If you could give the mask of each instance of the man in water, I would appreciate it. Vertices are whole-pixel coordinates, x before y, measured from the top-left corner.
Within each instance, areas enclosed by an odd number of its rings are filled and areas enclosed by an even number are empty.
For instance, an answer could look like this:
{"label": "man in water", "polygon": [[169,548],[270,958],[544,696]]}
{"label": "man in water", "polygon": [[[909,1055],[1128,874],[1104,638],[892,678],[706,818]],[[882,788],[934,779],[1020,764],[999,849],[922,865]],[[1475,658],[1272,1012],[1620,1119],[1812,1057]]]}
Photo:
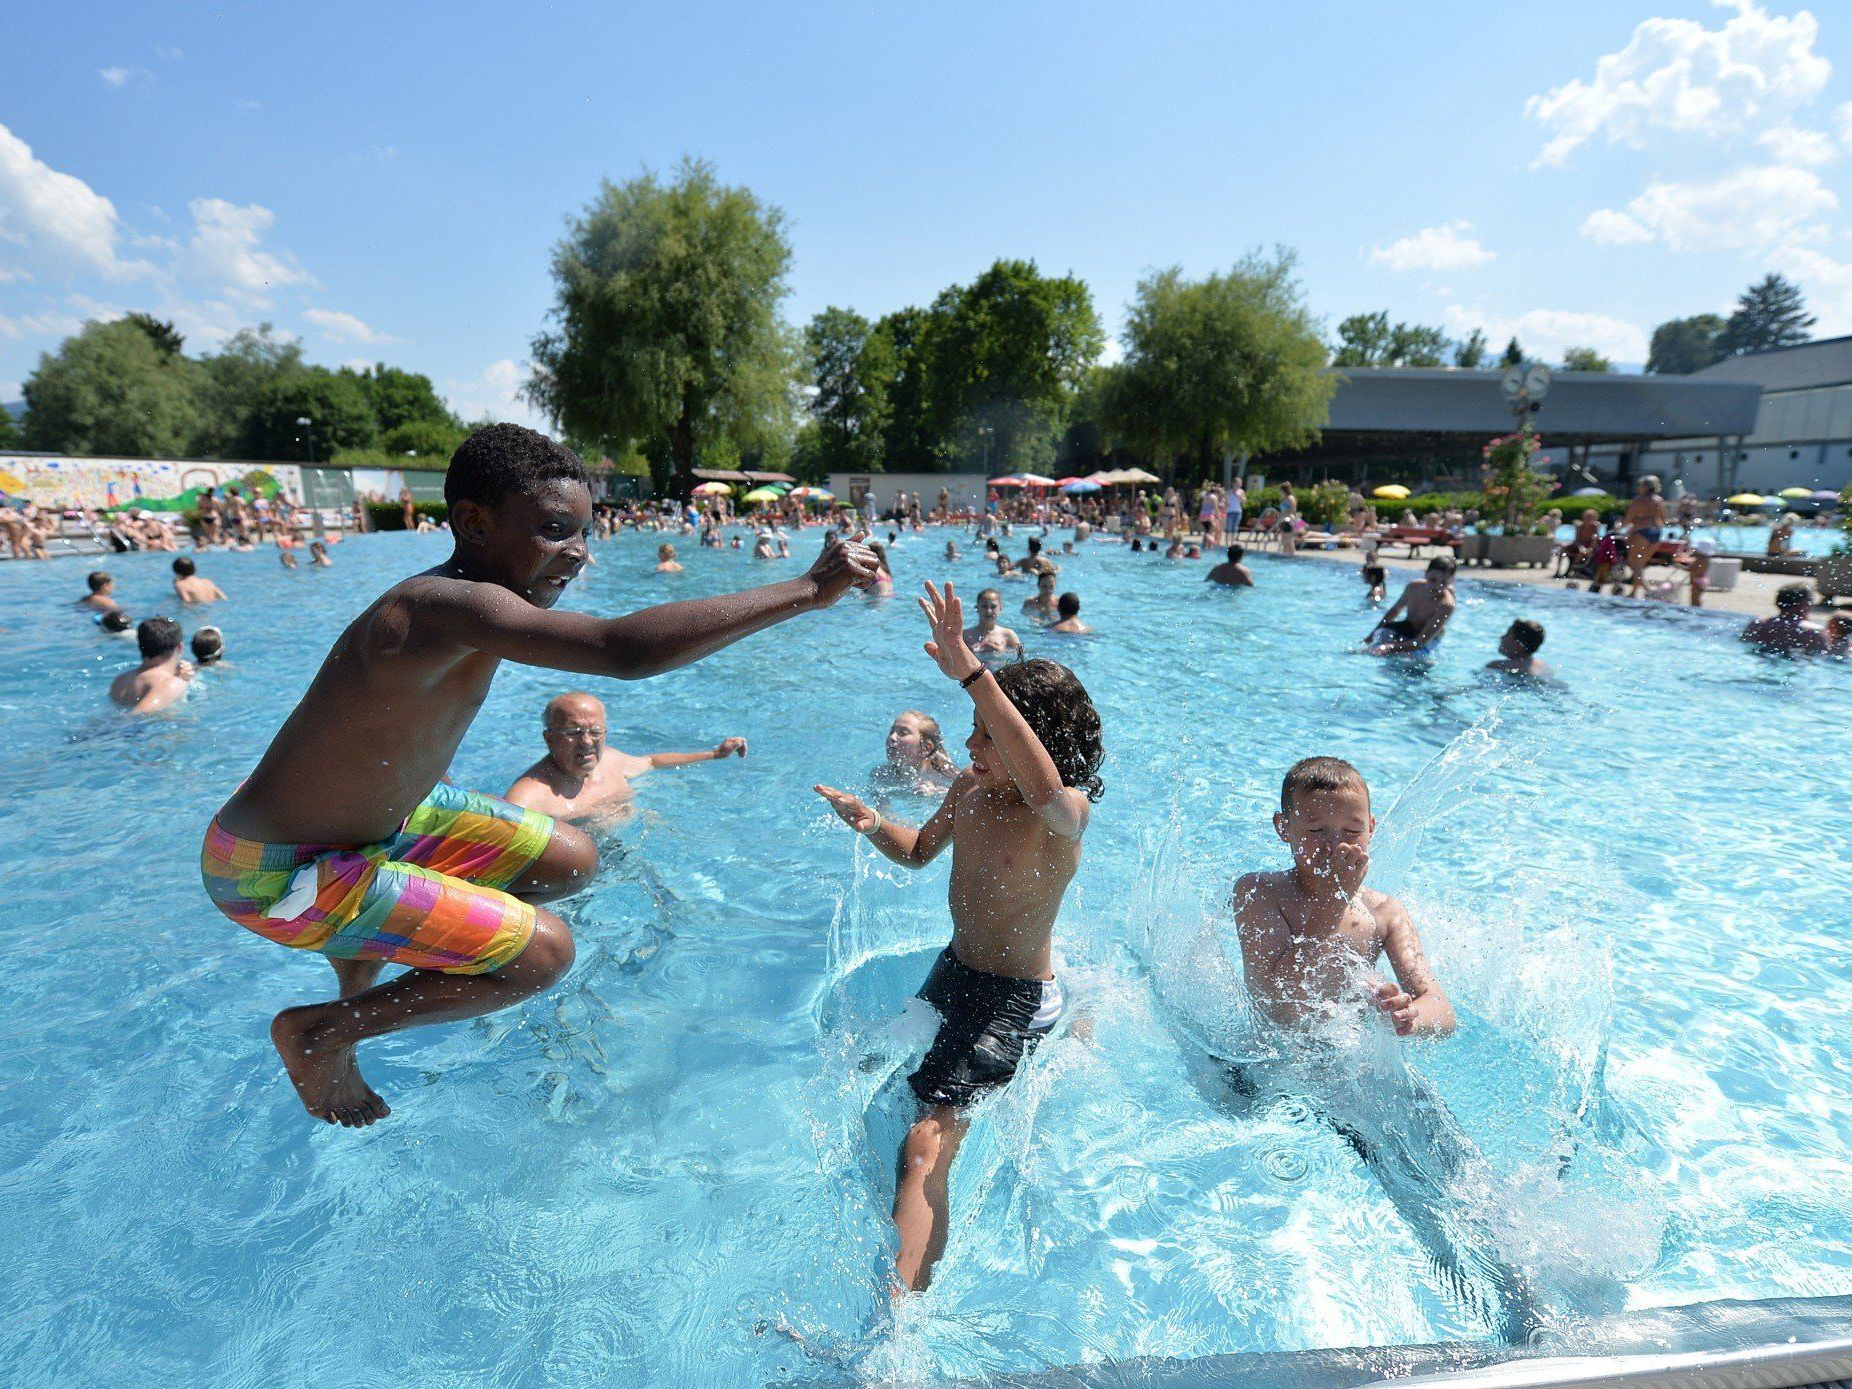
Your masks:
{"label": "man in water", "polygon": [[213,581],[197,574],[195,561],[191,557],[181,556],[173,561],[172,568],[174,575],[173,588],[176,595],[182,603],[190,605],[201,605],[225,599],[225,595]]}
{"label": "man in water", "polygon": [[1251,572],[1244,563],[1245,550],[1243,546],[1236,544],[1227,547],[1225,562],[1215,565],[1206,576],[1206,581],[1233,587],[1254,586],[1254,580]]}
{"label": "man in water", "polygon": [[1057,608],[1059,620],[1049,626],[1047,630],[1052,633],[1067,635],[1080,635],[1091,634],[1093,629],[1080,621],[1079,614],[1081,606],[1079,596],[1071,591],[1060,595]]}
{"label": "man in water", "polygon": [[1002,602],[1000,591],[988,587],[978,594],[976,603],[978,614],[978,622],[964,633],[964,639],[971,651],[981,657],[998,657],[1022,652],[1022,643],[1014,631],[999,624]]}
{"label": "man in water", "polygon": [[142,714],[155,712],[185,697],[194,671],[180,656],[182,633],[179,624],[172,619],[158,616],[141,621],[136,636],[142,660],[137,668],[117,676],[110,687],[110,699],[132,712]]}
{"label": "man in water", "polygon": [[1805,584],[1792,584],[1780,587],[1776,596],[1777,612],[1775,616],[1751,621],[1741,633],[1741,639],[1766,651],[1793,654],[1819,654],[1827,651],[1829,644],[1826,633],[1807,620],[1812,604],[1811,592]]}
{"label": "man in water", "polygon": [[[828,541],[806,575],[735,594],[663,605],[617,618],[553,610],[587,560],[592,508],[587,470],[571,450],[520,425],[494,424],[474,432],[454,453],[444,480],[454,551],[444,562],[393,585],[347,627],[259,763],[207,827],[200,863],[206,893],[230,920],[278,944],[323,954],[337,975],[338,999],[280,1012],[270,1025],[273,1043],[306,1111],[325,1122],[364,1127],[390,1112],[356,1067],[357,1044],[389,1032],[496,1012],[555,984],[571,965],[575,948],[567,924],[537,904],[579,891],[597,868],[597,851],[585,833],[540,814],[448,783],[444,776],[504,660],[620,679],[641,679],[673,670],[792,617],[828,607],[875,574],[873,556],[861,543]],[[388,962],[410,967],[382,985],[377,980]]]}
{"label": "man in water", "polygon": [[1439,642],[1455,610],[1456,601],[1452,586],[1455,572],[1455,562],[1450,556],[1442,555],[1429,560],[1424,579],[1410,583],[1367,640],[1369,654],[1388,656],[1429,652]]}
{"label": "man in water", "polygon": [[115,583],[112,576],[105,571],[94,571],[87,576],[87,593],[77,601],[78,605],[100,614],[120,607],[114,598]]}
{"label": "man in water", "polygon": [[603,703],[589,693],[569,692],[549,701],[543,715],[543,735],[548,754],[521,775],[504,797],[509,803],[560,819],[576,819],[634,799],[633,781],[648,771],[747,755],[747,741],[739,737],[726,737],[712,750],[685,753],[627,754],[606,745],[607,717]]}
{"label": "man in water", "polygon": [[1544,682],[1554,678],[1554,671],[1535,657],[1544,641],[1545,631],[1541,623],[1527,619],[1518,619],[1512,623],[1499,642],[1499,658],[1488,663],[1487,670]]}

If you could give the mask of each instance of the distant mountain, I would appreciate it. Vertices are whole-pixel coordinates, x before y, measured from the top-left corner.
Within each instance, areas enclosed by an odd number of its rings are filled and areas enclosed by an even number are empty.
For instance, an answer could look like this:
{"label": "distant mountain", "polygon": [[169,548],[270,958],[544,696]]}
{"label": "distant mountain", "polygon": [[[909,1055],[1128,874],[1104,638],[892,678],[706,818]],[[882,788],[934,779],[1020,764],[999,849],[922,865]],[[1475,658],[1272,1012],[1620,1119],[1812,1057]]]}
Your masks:
{"label": "distant mountain", "polygon": [[26,403],[22,400],[14,402],[0,402],[0,408],[4,408],[15,422],[20,421],[25,413]]}

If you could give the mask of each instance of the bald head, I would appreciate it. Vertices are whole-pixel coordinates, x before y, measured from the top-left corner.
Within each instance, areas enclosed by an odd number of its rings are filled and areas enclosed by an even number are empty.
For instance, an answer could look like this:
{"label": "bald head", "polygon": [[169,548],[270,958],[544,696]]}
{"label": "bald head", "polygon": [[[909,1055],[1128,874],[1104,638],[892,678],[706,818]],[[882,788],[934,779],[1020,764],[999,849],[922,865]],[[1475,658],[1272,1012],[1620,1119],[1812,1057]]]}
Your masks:
{"label": "bald head", "polygon": [[588,776],[598,765],[605,749],[606,722],[605,709],[601,701],[585,692],[568,692],[555,697],[546,704],[544,715],[544,736],[549,758],[562,772],[575,776]]}
{"label": "bald head", "polygon": [[543,718],[545,727],[550,730],[572,723],[589,723],[602,726],[606,716],[604,706],[600,700],[586,692],[567,692],[552,698],[545,707]]}

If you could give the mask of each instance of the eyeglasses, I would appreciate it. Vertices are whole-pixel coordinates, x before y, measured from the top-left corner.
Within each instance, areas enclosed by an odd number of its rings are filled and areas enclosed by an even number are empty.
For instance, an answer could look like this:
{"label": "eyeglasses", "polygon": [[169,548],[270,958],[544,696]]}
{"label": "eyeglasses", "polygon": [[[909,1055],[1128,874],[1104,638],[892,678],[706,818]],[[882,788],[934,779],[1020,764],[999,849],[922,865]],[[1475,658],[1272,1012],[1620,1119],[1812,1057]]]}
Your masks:
{"label": "eyeglasses", "polygon": [[597,741],[604,738],[606,731],[604,727],[565,727],[546,730],[548,736],[556,736],[575,741]]}

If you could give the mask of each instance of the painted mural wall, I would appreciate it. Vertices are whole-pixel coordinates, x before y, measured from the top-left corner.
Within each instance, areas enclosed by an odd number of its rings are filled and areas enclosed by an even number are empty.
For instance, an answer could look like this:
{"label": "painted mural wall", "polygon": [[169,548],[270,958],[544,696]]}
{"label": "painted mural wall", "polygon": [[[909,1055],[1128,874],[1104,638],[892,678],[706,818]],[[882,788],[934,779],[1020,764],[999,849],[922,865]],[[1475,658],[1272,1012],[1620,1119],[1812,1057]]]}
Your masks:
{"label": "painted mural wall", "polygon": [[293,503],[303,501],[300,470],[296,465],[183,460],[52,457],[0,452],[0,491],[9,502],[33,501],[43,506],[136,507],[159,511],[179,511],[191,508],[204,488],[236,486],[247,495],[259,491],[266,496],[282,495]]}

